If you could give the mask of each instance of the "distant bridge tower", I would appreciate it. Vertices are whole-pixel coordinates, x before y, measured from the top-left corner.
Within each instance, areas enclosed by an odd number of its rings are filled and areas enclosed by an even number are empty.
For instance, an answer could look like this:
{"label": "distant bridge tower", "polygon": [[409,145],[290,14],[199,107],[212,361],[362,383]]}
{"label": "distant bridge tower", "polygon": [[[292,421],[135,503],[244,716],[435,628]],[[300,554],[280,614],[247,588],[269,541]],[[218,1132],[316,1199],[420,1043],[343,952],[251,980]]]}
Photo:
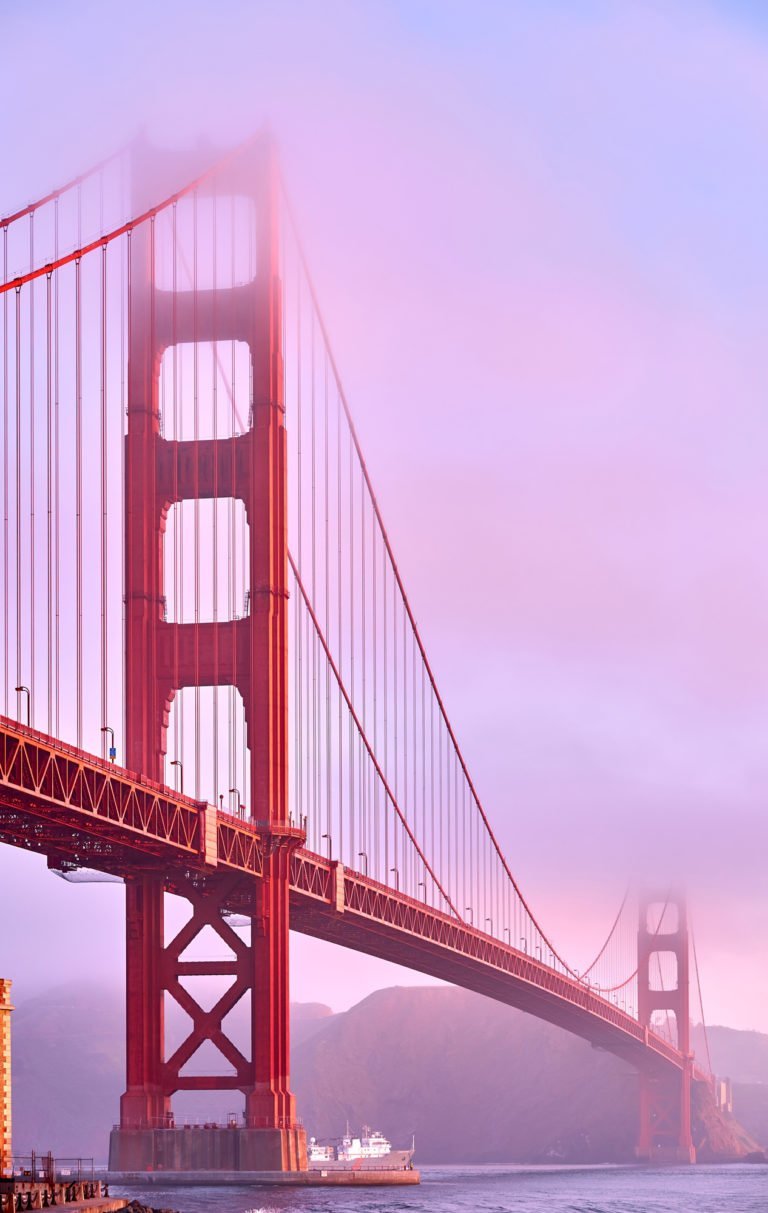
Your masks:
{"label": "distant bridge tower", "polygon": [[[302,839],[288,824],[286,463],[278,213],[278,178],[272,142],[266,137],[196,191],[201,199],[237,196],[252,203],[256,275],[243,285],[174,292],[157,286],[154,220],[135,229],[131,242],[125,478],[126,766],[162,783],[170,705],[180,688],[234,684],[242,695],[251,761],[248,807],[268,839],[263,880],[243,875],[236,892],[253,924],[248,945],[222,919],[221,908],[233,891],[232,875],[174,879],[173,891],[190,899],[193,915],[174,941],[165,944],[163,908],[167,879],[161,868],[126,878],[127,952],[127,1088],[121,1099],[121,1124],[112,1137],[109,1162],[115,1171],[154,1168],[188,1169],[295,1170],[306,1164],[305,1134],[297,1124],[289,1080],[288,904],[290,852]],[[244,504],[249,529],[250,611],[244,618],[194,624],[164,618],[163,536],[169,509],[178,502],[231,497]],[[251,364],[252,402],[249,427],[244,434],[192,441],[165,438],[161,430],[159,381],[162,354],[176,344],[246,342]],[[240,1090],[245,1096],[245,1126],[235,1131],[184,1132],[174,1128],[170,1096],[183,1090]],[[150,179],[157,195],[159,175],[192,178],[201,167],[188,157],[162,155],[141,147],[134,157],[138,185]],[[193,1021],[188,1037],[169,1058],[165,1058],[164,997],[169,990]],[[227,976],[233,984],[211,1010],[202,1008],[182,985],[188,975]],[[250,993],[251,1056],[245,1056],[227,1036],[223,1021],[236,1002]],[[184,961],[184,950],[205,927],[214,928],[231,951],[224,961]],[[205,1075],[185,1073],[186,1063],[207,1040],[219,1050],[234,1073]]]}
{"label": "distant bridge tower", "polygon": [[[660,1076],[649,1070],[640,1073],[640,1121],[637,1155],[642,1160],[668,1162],[696,1162],[696,1154],[691,1131],[691,1096],[693,1059],[690,1038],[689,975],[689,936],[686,901],[682,895],[647,893],[640,898],[638,933],[638,1009],[640,1024],[650,1029],[654,1011],[674,1016],[677,1032],[677,1047],[683,1055],[683,1067],[675,1076]],[[659,974],[673,967],[676,974],[672,988],[661,988],[663,984],[659,979],[653,980],[652,973]],[[655,916],[666,905],[662,919],[653,926],[649,923],[649,912]],[[674,966],[661,959],[663,953],[674,958]]]}
{"label": "distant bridge tower", "polygon": [[12,1174],[12,1126],[11,1103],[11,1012],[13,1008],[11,1004],[11,980],[0,979],[0,1178]]}

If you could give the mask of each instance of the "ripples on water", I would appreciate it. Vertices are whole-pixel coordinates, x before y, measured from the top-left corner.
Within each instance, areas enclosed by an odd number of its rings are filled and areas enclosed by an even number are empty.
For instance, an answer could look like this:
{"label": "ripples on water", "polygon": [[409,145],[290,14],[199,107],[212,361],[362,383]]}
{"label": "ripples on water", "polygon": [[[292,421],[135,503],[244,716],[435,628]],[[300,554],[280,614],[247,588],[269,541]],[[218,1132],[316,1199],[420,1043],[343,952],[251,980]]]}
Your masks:
{"label": "ripples on water", "polygon": [[247,1186],[207,1188],[157,1188],[126,1191],[113,1189],[115,1195],[131,1195],[152,1205],[190,1213],[355,1213],[574,1213],[768,1213],[768,1166],[736,1166],[653,1169],[647,1168],[466,1168],[423,1167],[420,1187],[368,1189],[267,1189]]}

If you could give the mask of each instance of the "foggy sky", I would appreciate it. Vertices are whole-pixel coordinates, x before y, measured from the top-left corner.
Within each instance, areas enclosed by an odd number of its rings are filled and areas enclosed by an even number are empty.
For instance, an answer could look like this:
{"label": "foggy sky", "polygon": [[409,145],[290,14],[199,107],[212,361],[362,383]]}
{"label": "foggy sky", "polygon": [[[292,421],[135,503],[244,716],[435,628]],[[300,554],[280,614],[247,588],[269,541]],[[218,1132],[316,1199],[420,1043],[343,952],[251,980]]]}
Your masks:
{"label": "foggy sky", "polygon": [[[710,1021],[768,1030],[766,815],[768,692],[768,464],[765,339],[768,310],[768,31],[749,4],[315,3],[18,4],[5,2],[0,50],[1,209],[4,213],[59,184],[143,127],[158,141],[238,141],[268,117],[281,143],[284,169],[380,502],[438,681],[478,789],[520,881],[554,941],[578,964],[596,949],[630,875],[687,879]],[[79,940],[88,941],[99,973],[118,981],[122,971],[121,891],[113,886],[68,887],[46,872],[44,862],[4,849],[0,854],[0,971],[26,989],[71,975]],[[295,941],[293,995],[342,1006],[393,977],[393,968],[361,957],[353,965],[327,945]]]}

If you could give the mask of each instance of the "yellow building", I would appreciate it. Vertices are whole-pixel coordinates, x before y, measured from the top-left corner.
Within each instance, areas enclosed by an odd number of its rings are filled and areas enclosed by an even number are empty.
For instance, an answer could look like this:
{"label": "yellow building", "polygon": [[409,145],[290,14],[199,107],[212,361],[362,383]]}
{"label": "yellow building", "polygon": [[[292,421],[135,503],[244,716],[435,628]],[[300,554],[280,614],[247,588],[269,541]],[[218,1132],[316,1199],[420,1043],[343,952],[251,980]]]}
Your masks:
{"label": "yellow building", "polygon": [[0,978],[0,1177],[12,1172],[11,1117],[11,1015],[12,1007],[10,999],[12,981]]}

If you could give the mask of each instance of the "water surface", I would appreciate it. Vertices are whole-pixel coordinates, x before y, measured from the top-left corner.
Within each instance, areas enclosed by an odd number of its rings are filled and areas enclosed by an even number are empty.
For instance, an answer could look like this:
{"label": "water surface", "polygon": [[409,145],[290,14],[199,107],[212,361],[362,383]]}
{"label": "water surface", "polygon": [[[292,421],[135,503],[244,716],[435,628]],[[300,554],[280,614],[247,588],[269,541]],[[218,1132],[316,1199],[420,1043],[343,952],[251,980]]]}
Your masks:
{"label": "water surface", "polygon": [[176,1187],[126,1190],[113,1187],[114,1194],[129,1194],[157,1208],[169,1208],[184,1213],[332,1213],[472,1213],[692,1213],[768,1213],[768,1166],[737,1165],[655,1169],[644,1167],[421,1167],[422,1181],[420,1187],[368,1189],[278,1189],[250,1186],[215,1188]]}

